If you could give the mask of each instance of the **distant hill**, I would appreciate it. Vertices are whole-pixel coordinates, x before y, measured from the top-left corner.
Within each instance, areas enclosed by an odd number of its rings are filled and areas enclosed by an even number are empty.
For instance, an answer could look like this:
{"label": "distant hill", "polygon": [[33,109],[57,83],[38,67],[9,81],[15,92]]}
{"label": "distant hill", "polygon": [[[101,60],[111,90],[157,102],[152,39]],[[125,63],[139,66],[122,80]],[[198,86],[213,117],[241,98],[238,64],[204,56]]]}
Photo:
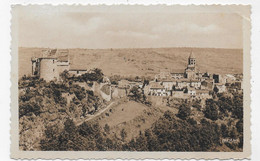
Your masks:
{"label": "distant hill", "polygon": [[[142,75],[152,76],[162,70],[179,71],[185,69],[190,52],[193,51],[196,58],[198,68],[202,72],[218,73],[222,74],[231,73],[243,73],[243,49],[226,49],[204,48],[148,48],[146,49],[69,49],[69,56],[72,68],[84,68],[88,69],[93,68],[101,68],[105,75],[112,75],[116,74],[128,76],[130,75],[137,76],[135,75],[144,76]],[[19,78],[25,74],[31,74],[31,57],[40,53],[43,48],[19,48]]]}

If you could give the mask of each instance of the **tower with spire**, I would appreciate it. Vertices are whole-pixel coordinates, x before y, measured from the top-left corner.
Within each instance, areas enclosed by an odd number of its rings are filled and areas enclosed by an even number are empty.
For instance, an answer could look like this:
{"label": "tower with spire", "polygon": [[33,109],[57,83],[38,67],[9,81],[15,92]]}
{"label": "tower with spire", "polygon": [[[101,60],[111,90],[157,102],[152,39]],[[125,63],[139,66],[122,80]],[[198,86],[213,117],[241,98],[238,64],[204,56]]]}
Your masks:
{"label": "tower with spire", "polygon": [[185,77],[189,79],[195,79],[196,75],[196,59],[192,50],[190,53],[190,55],[188,59],[188,64],[186,69],[185,70]]}
{"label": "tower with spire", "polygon": [[188,59],[188,66],[196,68],[195,67],[196,63],[196,59],[193,53],[193,52],[192,50]]}

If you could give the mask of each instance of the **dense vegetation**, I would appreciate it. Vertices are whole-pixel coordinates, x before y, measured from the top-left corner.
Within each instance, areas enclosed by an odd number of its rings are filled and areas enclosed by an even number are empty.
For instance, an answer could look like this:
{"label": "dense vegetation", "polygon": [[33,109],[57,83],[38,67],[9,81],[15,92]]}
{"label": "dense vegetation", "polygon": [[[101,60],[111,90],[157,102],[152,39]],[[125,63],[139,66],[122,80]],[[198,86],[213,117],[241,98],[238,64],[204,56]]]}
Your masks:
{"label": "dense vegetation", "polygon": [[71,76],[68,72],[67,70],[66,70],[60,74],[61,77],[63,81],[68,82],[66,81],[75,82],[86,82],[90,84],[91,84],[91,82],[95,81],[99,83],[102,82],[104,74],[103,73],[101,69],[95,68],[91,70],[84,74],[78,76],[74,75]]}
{"label": "dense vegetation", "polygon": [[130,90],[130,92],[129,96],[130,100],[134,100],[134,101],[142,103],[148,106],[151,106],[151,103],[147,98],[140,88],[139,88],[135,86]]}
{"label": "dense vegetation", "polygon": [[[92,114],[101,108],[105,107],[105,102],[97,96],[94,95],[93,91],[84,88],[78,85],[76,81],[70,80],[76,78],[75,76],[67,77],[67,81],[55,82],[54,81],[48,82],[45,81],[36,77],[29,77],[23,76],[19,81],[19,116],[20,128],[19,126],[20,134],[20,148],[24,150],[40,150],[40,141],[44,135],[45,129],[55,128],[53,126],[54,124],[59,132],[64,126],[64,122],[69,119],[71,119],[75,122],[80,121],[85,118],[86,114]],[[97,81],[101,80],[99,70],[93,70],[98,71],[94,77],[92,73],[90,79]],[[67,74],[65,72],[61,74]],[[33,135],[36,133],[37,135]]]}
{"label": "dense vegetation", "polygon": [[[128,134],[122,129],[120,137],[108,137],[109,127],[107,126],[103,129],[96,123],[84,123],[78,127],[70,120],[66,120],[64,124],[64,129],[61,131],[57,131],[57,128],[47,129],[45,132],[46,138],[41,141],[41,150],[48,150],[96,150],[101,151],[108,150],[119,151],[123,150],[132,151],[220,151],[217,149],[223,145],[222,138],[233,135],[232,132],[217,124],[203,119],[200,124],[194,123],[176,118],[175,114],[171,113],[170,111],[166,111],[163,117],[156,121],[152,128],[147,130],[143,134],[141,131],[138,137],[127,142],[123,138]],[[237,150],[241,148],[243,144],[235,142],[237,143],[226,144],[230,149]]]}
{"label": "dense vegetation", "polygon": [[[87,114],[92,114],[106,106],[105,102],[97,96],[92,91],[78,85],[77,82],[86,82],[90,87],[93,82],[101,82],[102,76],[102,71],[96,69],[90,75],[86,74],[79,77],[73,76],[69,76],[67,72],[62,73],[63,82],[46,82],[41,79],[33,77],[24,77],[19,80],[19,128],[20,140],[19,142],[21,150],[53,150],[58,151],[69,150],[78,151],[87,150],[92,151],[96,150],[101,151],[111,150],[116,151],[211,151],[241,151],[243,147],[243,93],[222,94],[218,94],[212,99],[205,100],[205,105],[201,106],[201,100],[194,100],[190,101],[181,99],[173,103],[168,99],[167,106],[178,109],[178,113],[167,111],[149,128],[144,131],[140,132],[139,136],[130,140],[125,139],[129,135],[123,128],[119,135],[111,135],[109,126],[101,127],[98,122],[92,121],[76,124],[85,118]],[[132,88],[130,92],[129,98],[138,102],[151,106],[151,104],[139,88]],[[194,110],[203,114],[203,118],[199,118],[193,114]],[[226,142],[225,139],[233,139],[233,142]]]}
{"label": "dense vegetation", "polygon": [[111,82],[111,84],[119,85],[118,84],[118,82],[121,80],[136,81],[144,81],[142,82],[146,83],[153,80],[153,78],[149,76],[145,76],[147,77],[143,76],[142,77],[136,76],[123,76],[117,75],[113,75],[109,77],[109,78]]}

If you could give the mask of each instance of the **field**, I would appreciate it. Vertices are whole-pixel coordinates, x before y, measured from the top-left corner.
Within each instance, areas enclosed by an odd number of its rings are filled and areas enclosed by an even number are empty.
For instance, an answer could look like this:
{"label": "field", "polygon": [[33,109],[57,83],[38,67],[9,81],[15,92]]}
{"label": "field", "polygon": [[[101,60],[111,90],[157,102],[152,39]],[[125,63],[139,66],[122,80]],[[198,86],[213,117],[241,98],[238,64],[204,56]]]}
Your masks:
{"label": "field", "polygon": [[143,104],[135,102],[136,101],[129,101],[125,99],[120,101],[120,103],[114,106],[109,110],[106,112],[101,116],[94,120],[94,122],[98,121],[101,127],[105,127],[106,123],[110,128],[110,135],[114,136],[112,135],[120,136],[120,132],[121,132],[123,128],[127,133],[127,135],[126,139],[129,140],[138,136],[140,131],[143,132],[147,129],[151,128],[152,124],[162,116],[166,110],[169,110],[175,113],[177,113],[177,109],[166,107],[168,106],[160,107],[155,107],[153,106],[149,107]]}
{"label": "field", "polygon": [[[117,74],[127,76],[153,76],[163,70],[180,71],[186,68],[188,56],[192,50],[197,60],[197,66],[201,72],[220,73],[220,74],[233,73],[243,73],[243,53],[242,49],[223,49],[201,48],[150,48],[148,49],[69,49],[69,56],[72,69],[73,68],[84,68],[88,69],[93,68],[101,68],[105,75],[113,75]],[[43,49],[39,48],[19,48],[19,78],[25,74],[31,74],[31,58],[34,54],[37,55]]]}

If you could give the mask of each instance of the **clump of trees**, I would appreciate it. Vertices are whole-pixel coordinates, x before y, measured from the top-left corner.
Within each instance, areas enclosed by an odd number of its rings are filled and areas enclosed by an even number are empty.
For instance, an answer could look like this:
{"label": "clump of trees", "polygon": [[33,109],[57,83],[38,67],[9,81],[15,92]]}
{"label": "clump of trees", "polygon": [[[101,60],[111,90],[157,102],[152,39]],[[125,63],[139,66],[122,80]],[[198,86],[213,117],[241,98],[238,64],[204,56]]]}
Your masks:
{"label": "clump of trees", "polygon": [[[46,137],[53,133],[61,133],[61,130],[64,125],[63,124],[67,119],[80,120],[82,116],[86,116],[87,113],[92,114],[104,105],[103,101],[99,97],[94,95],[93,91],[86,90],[85,88],[75,84],[75,81],[71,81],[66,71],[62,73],[62,78],[68,80],[60,82],[54,81],[47,82],[42,79],[35,77],[26,76],[22,77],[19,81],[19,103],[20,141],[20,145],[21,149],[27,150],[32,149],[39,149],[40,139],[33,135],[34,132],[41,133],[46,129]],[[93,70],[95,74],[91,74],[90,79],[100,81],[102,74],[100,70]],[[50,126],[50,124],[56,125],[56,127]],[[52,149],[58,149],[56,146]],[[52,138],[54,140],[58,138]],[[54,141],[53,144],[57,144]]]}
{"label": "clump of trees", "polygon": [[126,150],[143,151],[214,151],[214,147],[222,145],[221,144],[220,136],[221,138],[220,130],[217,124],[208,122],[204,120],[201,125],[193,124],[181,119],[176,119],[175,114],[169,111],[166,111],[163,117],[156,121],[151,129],[146,130],[144,134],[140,133],[139,137],[130,141],[126,146]]}
{"label": "clump of trees", "polygon": [[91,84],[91,82],[95,81],[99,83],[103,81],[104,74],[103,74],[102,70],[98,68],[93,68],[95,69],[92,69],[86,73],[78,76],[72,75],[69,74],[67,70],[66,70],[60,74],[61,79],[65,82],[71,81],[78,82],[86,82]]}
{"label": "clump of trees", "polygon": [[138,77],[140,76],[125,76],[117,75],[113,75],[109,77],[111,84],[118,85],[118,82],[121,80],[136,81],[140,81],[140,80],[144,82],[145,84],[149,84],[149,81],[153,80],[153,78],[149,76],[145,77],[145,76]]}
{"label": "clump of trees", "polygon": [[128,95],[130,99],[131,99],[137,102],[140,102],[149,106],[151,106],[151,102],[150,102],[142,91],[141,89],[136,86],[132,87],[134,88],[131,88],[129,95]]}
{"label": "clump of trees", "polygon": [[[40,142],[42,150],[77,150],[100,151],[106,150],[121,151],[187,151],[218,151],[217,148],[223,146],[222,138],[229,137],[237,138],[238,135],[235,129],[231,129],[223,124],[221,126],[213,122],[202,119],[200,124],[195,123],[196,121],[190,118],[186,120],[178,119],[175,114],[167,110],[162,117],[154,123],[151,128],[139,133],[139,136],[128,141],[125,139],[128,134],[123,128],[120,132],[120,138],[114,136],[108,135],[110,132],[110,128],[107,124],[103,129],[96,123],[88,122],[76,127],[71,120],[67,120],[64,124],[64,128],[59,132],[55,132],[55,128],[46,129],[46,138]],[[223,143],[231,149],[238,149],[243,147],[243,142],[236,143],[238,144],[227,143]],[[239,140],[242,141],[243,137],[239,137]],[[241,126],[241,123],[237,123],[237,126]]]}
{"label": "clump of trees", "polygon": [[185,120],[190,116],[191,112],[191,108],[185,104],[181,104],[183,105],[180,105],[179,110],[177,116],[182,119]]}
{"label": "clump of trees", "polygon": [[219,117],[219,111],[218,106],[214,103],[212,99],[210,99],[206,101],[206,106],[204,112],[205,117],[210,119],[214,121],[218,119]]}
{"label": "clump of trees", "polygon": [[217,99],[207,99],[206,102],[206,106],[204,112],[203,110],[205,117],[206,117],[214,121],[220,118],[227,117],[230,115],[231,118],[238,119],[240,120],[243,119],[243,94],[241,93],[235,93],[234,95],[230,96],[228,96],[223,94],[219,94],[217,95]]}

